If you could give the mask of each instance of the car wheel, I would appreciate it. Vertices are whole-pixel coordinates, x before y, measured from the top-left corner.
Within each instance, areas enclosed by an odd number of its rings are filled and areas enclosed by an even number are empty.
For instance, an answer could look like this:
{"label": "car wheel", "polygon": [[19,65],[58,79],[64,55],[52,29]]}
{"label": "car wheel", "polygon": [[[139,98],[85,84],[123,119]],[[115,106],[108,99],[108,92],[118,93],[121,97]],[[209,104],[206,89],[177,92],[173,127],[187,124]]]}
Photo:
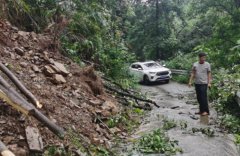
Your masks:
{"label": "car wheel", "polygon": [[166,83],[169,83],[170,82],[169,78],[167,81],[166,79]]}
{"label": "car wheel", "polygon": [[147,85],[150,83],[149,79],[147,75],[144,75],[143,79],[143,83]]}

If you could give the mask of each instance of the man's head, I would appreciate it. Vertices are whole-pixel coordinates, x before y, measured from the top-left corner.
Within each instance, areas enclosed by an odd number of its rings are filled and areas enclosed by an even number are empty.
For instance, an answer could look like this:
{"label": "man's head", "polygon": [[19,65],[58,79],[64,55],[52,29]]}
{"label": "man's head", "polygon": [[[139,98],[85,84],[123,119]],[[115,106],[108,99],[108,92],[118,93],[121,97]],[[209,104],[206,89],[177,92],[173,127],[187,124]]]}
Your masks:
{"label": "man's head", "polygon": [[199,63],[202,64],[205,62],[206,58],[206,53],[202,52],[200,53],[199,54]]}

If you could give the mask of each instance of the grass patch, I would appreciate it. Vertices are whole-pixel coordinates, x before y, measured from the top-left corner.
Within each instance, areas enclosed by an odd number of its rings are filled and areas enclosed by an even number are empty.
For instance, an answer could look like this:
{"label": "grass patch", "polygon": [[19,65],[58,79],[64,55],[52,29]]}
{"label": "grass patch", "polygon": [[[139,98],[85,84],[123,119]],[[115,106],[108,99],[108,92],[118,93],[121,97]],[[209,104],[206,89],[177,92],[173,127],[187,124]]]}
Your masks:
{"label": "grass patch", "polygon": [[109,128],[120,127],[122,131],[123,130],[129,133],[133,131],[135,127],[136,128],[141,122],[140,119],[141,119],[145,112],[145,111],[138,108],[130,108],[132,109],[127,109],[122,113],[112,117],[107,120],[106,123]]}
{"label": "grass patch", "polygon": [[176,127],[177,126],[177,122],[176,124],[175,120],[173,120],[165,118],[163,121],[163,127],[161,127],[165,130],[169,130]]}
{"label": "grass patch", "polygon": [[172,80],[173,80],[180,83],[184,84],[188,84],[189,78],[189,76],[187,75],[178,75],[174,74],[172,78]]}
{"label": "grass patch", "polygon": [[226,130],[228,130],[228,132],[233,133],[234,133],[238,134],[240,131],[240,121],[239,117],[229,114],[226,114],[220,117],[221,123],[221,127],[225,129]]}
{"label": "grass patch", "polygon": [[215,131],[209,127],[205,128],[192,128],[192,131],[193,133],[200,132],[203,134],[204,134],[209,137],[214,137]]}
{"label": "grass patch", "polygon": [[187,129],[188,126],[187,121],[180,121],[180,126],[182,130]]}
{"label": "grass patch", "polygon": [[235,144],[240,145],[240,134],[235,134]]}
{"label": "grass patch", "polygon": [[174,155],[178,152],[182,152],[182,149],[178,147],[176,147],[178,143],[178,141],[171,141],[165,134],[162,130],[158,129],[156,130],[155,130],[151,133],[143,136],[141,137],[137,144],[137,150],[143,153],[161,153],[167,155]]}

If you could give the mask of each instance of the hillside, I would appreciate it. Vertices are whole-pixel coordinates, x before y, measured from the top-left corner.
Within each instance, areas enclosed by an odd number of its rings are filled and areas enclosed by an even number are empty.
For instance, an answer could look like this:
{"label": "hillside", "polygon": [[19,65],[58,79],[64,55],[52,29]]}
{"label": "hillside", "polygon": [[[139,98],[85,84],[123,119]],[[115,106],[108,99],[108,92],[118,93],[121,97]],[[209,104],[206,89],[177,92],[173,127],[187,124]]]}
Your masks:
{"label": "hillside", "polygon": [[[25,135],[26,126],[30,126],[38,128],[43,139],[44,147],[46,148],[52,145],[59,146],[66,146],[70,145],[71,138],[70,137],[72,133],[81,134],[84,142],[89,145],[94,144],[98,145],[101,144],[108,147],[111,138],[110,131],[101,123],[95,121],[99,117],[108,117],[115,114],[119,111],[118,104],[112,96],[105,92],[102,81],[96,74],[92,66],[82,68],[77,64],[73,62],[68,58],[64,57],[55,47],[52,36],[45,34],[37,34],[33,32],[24,32],[13,26],[8,21],[0,20],[0,61],[8,67],[17,77],[37,98],[43,106],[40,111],[57,124],[65,129],[67,135],[63,141],[57,137],[41,123],[32,117],[23,115],[1,100],[0,107],[0,139],[14,152],[19,156],[28,154],[28,147]],[[5,77],[3,73],[0,75]]]}

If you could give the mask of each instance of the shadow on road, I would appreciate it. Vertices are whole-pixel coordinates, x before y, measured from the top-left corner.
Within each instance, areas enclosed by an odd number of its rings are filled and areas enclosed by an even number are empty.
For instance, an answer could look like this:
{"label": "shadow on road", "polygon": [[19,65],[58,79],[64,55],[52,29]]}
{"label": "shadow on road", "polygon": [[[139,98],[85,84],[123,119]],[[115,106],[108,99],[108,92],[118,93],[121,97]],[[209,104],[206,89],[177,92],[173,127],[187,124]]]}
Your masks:
{"label": "shadow on road", "polygon": [[145,86],[153,86],[164,85],[172,82],[160,81],[156,81],[158,82],[149,82],[148,84],[142,83],[144,82],[139,82],[140,85]]}

